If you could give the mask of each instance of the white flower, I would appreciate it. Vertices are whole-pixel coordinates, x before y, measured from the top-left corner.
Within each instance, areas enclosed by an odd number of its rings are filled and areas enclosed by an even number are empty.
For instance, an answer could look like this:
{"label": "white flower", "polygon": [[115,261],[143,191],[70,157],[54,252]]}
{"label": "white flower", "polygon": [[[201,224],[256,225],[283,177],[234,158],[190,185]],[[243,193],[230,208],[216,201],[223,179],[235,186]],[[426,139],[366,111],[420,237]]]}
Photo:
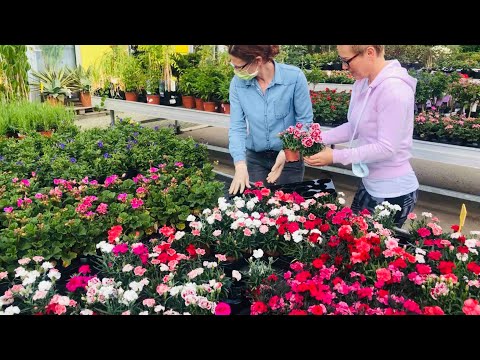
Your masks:
{"label": "white flower", "polygon": [[235,280],[240,281],[242,276],[241,277],[241,273],[239,271],[235,270],[233,270],[232,273],[232,278],[237,279]]}
{"label": "white flower", "polygon": [[470,231],[470,234],[473,235],[480,235],[480,231]]}
{"label": "white flower", "polygon": [[203,210],[202,214],[205,215],[210,215],[212,213],[211,209],[207,208]]}
{"label": "white flower", "polygon": [[390,216],[391,212],[386,209],[382,210],[378,215],[380,217],[386,217]]}
{"label": "white flower", "polygon": [[126,302],[130,303],[134,301],[138,298],[138,296],[136,292],[132,290],[128,290],[123,293],[123,298]]}
{"label": "white flower", "polygon": [[253,251],[253,257],[257,258],[257,259],[261,258],[264,254],[263,250],[262,249],[258,249]]}
{"label": "white flower", "polygon": [[417,263],[423,263],[421,264],[425,263],[425,261],[424,256],[420,254],[416,254],[415,258]]}
{"label": "white flower", "polygon": [[237,200],[235,202],[235,206],[238,208],[236,209],[240,209],[244,207],[245,205],[245,201],[242,199]]}
{"label": "white flower", "polygon": [[345,193],[343,192],[338,192],[337,194],[340,196],[345,196]]}
{"label": "white flower", "polygon": [[345,202],[346,202],[344,198],[340,197],[337,199],[338,201],[341,205],[345,204]]}
{"label": "white flower", "polygon": [[426,254],[425,250],[424,250],[420,248],[416,248],[415,251],[416,254],[419,254],[426,255]]}
{"label": "white flower", "polygon": [[468,260],[468,254],[457,253],[456,256],[458,260],[463,261],[464,261],[464,262]]}
{"label": "white flower", "polygon": [[138,314],[140,315],[149,315],[148,311],[143,311]]}
{"label": "white flower", "polygon": [[48,276],[51,280],[56,279],[56,280],[60,279],[61,275],[61,273],[56,269],[51,269],[48,274]]}
{"label": "white flower", "polygon": [[246,206],[248,210],[252,210],[255,206],[255,203],[254,202],[250,200],[250,202],[249,200],[246,204]]}
{"label": "white flower", "polygon": [[196,220],[196,217],[194,215],[190,214],[187,218],[186,221],[191,222]]}
{"label": "white flower", "polygon": [[50,281],[41,281],[38,286],[38,289],[42,291],[47,291],[51,288],[52,284]]}
{"label": "white flower", "polygon": [[52,263],[46,261],[42,263],[41,267],[45,270],[46,270],[50,269],[54,267]]}
{"label": "white flower", "polygon": [[80,315],[93,315],[93,311],[89,309],[84,309],[80,311]]}
{"label": "white flower", "polygon": [[10,306],[6,308],[4,314],[7,315],[13,315],[18,314],[20,313],[20,309],[16,306]]}
{"label": "white flower", "polygon": [[131,264],[127,264],[122,268],[122,272],[129,272],[133,270],[133,266]]}
{"label": "white flower", "polygon": [[102,241],[96,245],[96,248],[99,248],[102,252],[107,253],[111,253],[113,249],[115,246],[112,244],[108,243],[104,241]]}
{"label": "white flower", "polygon": [[466,240],[465,241],[465,246],[469,247],[467,248],[472,248],[476,247],[476,240],[474,239],[468,239]]}
{"label": "white flower", "polygon": [[217,237],[221,235],[222,231],[217,229],[217,231],[216,229],[213,233],[213,236]]}
{"label": "white flower", "polygon": [[17,267],[15,270],[15,277],[24,277],[27,273],[28,272],[24,269],[26,268],[21,267]]}
{"label": "white flower", "polygon": [[177,231],[175,235],[175,240],[180,240],[185,234],[185,232],[181,231]]}
{"label": "white flower", "polygon": [[422,216],[430,218],[432,217],[432,213],[428,212],[422,212]]}

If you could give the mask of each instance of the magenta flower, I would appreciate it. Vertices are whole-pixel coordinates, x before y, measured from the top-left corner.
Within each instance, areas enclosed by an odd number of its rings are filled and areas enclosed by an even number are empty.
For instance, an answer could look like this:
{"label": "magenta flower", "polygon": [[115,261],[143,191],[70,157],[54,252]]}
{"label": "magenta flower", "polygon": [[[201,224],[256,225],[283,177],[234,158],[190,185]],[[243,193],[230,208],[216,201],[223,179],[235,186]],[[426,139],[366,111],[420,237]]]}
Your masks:
{"label": "magenta flower", "polygon": [[175,165],[177,167],[182,167],[185,165],[181,162],[175,162],[174,166]]}
{"label": "magenta flower", "polygon": [[142,200],[137,198],[133,198],[130,202],[131,205],[133,209],[136,209],[142,206],[143,205],[143,201]]}
{"label": "magenta flower", "polygon": [[35,196],[36,199],[42,199],[43,195],[40,193],[36,193]]}
{"label": "magenta flower", "polygon": [[128,245],[124,243],[121,244],[117,245],[112,249],[112,251],[116,257],[117,256],[120,254],[126,253],[128,250]]}
{"label": "magenta flower", "polygon": [[91,272],[90,266],[88,265],[84,265],[80,266],[80,267],[78,271],[81,274],[85,274],[85,275]]}
{"label": "magenta flower", "polygon": [[215,310],[215,315],[230,315],[231,313],[231,309],[229,305],[226,303],[224,302],[220,302],[216,305]]}
{"label": "magenta flower", "polygon": [[127,194],[126,193],[122,193],[117,196],[117,200],[121,201],[122,202],[126,202],[127,196]]}
{"label": "magenta flower", "polygon": [[3,212],[10,213],[13,211],[13,207],[6,207],[3,209],[5,211]]}
{"label": "magenta flower", "polygon": [[21,182],[24,186],[29,187],[30,185],[30,183],[28,179],[22,179]]}
{"label": "magenta flower", "polygon": [[17,207],[21,207],[23,203],[23,201],[20,197],[18,200],[17,198]]}

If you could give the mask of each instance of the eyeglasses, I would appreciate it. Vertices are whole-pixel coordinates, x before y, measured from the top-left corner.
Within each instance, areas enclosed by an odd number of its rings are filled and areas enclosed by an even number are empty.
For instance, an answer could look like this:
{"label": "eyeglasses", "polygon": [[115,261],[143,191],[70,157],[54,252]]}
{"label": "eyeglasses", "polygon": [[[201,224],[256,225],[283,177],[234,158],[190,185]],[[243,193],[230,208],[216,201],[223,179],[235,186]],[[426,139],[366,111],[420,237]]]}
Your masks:
{"label": "eyeglasses", "polygon": [[351,59],[343,60],[343,59],[339,57],[339,59],[342,63],[344,65],[347,67],[347,70],[350,66],[350,62],[362,53],[357,53],[357,54],[350,58]]}
{"label": "eyeglasses", "polygon": [[237,66],[230,62],[230,65],[236,70],[242,70],[249,64],[251,63],[249,62],[248,62],[242,66]]}

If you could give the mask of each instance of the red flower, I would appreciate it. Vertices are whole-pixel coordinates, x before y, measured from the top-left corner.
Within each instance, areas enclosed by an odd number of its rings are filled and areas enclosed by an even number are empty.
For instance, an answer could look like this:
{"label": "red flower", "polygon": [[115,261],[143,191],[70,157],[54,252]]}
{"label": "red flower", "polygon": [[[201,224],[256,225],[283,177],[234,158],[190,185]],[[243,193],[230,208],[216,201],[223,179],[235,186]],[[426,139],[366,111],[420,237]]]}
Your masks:
{"label": "red flower", "polygon": [[320,305],[314,305],[309,308],[309,311],[314,315],[323,315],[323,307]]}
{"label": "red flower", "polygon": [[320,269],[324,265],[324,261],[323,261],[320,259],[315,259],[312,264],[315,268]]}
{"label": "red flower", "polygon": [[451,228],[454,232],[458,232],[459,230],[459,225],[452,225]]}
{"label": "red flower", "polygon": [[469,252],[469,250],[467,246],[461,246],[457,247],[457,252],[463,254],[468,254]]}
{"label": "red flower", "polygon": [[429,259],[437,261],[441,259],[442,255],[442,253],[440,251],[436,250],[428,253],[427,256]]}
{"label": "red flower", "polygon": [[308,315],[307,311],[298,309],[294,309],[288,314],[291,315]]}
{"label": "red flower", "polygon": [[417,272],[422,275],[427,275],[431,273],[431,269],[429,265],[421,264],[417,264],[416,267]]}
{"label": "red flower", "polygon": [[196,249],[194,245],[193,244],[189,244],[186,249],[186,250],[190,256],[192,256],[196,255]]}
{"label": "red flower", "polygon": [[423,314],[426,315],[443,315],[445,314],[442,309],[438,306],[432,306],[430,307],[425,307],[423,311]]}
{"label": "red flower", "polygon": [[278,281],[278,276],[274,274],[272,274],[268,276],[267,281],[274,282]]}
{"label": "red flower", "polygon": [[476,274],[476,275],[480,275],[480,267],[477,263],[473,262],[470,262],[467,266],[467,270],[468,270]]}
{"label": "red flower", "polygon": [[299,223],[293,222],[287,225],[288,232],[291,234],[292,234],[299,229],[300,229],[300,225],[299,227],[298,224]]}
{"label": "red flower", "polygon": [[299,273],[295,276],[296,281],[304,282],[311,277],[311,276],[310,272],[306,271],[303,271]]}
{"label": "red flower", "polygon": [[440,261],[439,265],[438,266],[438,271],[439,269],[440,273],[445,274],[452,273],[454,268],[456,268],[456,264],[455,266],[454,262],[446,261]]}
{"label": "red flower", "polygon": [[264,303],[260,301],[255,301],[251,306],[251,315],[259,315],[264,313],[268,311],[267,305]]}

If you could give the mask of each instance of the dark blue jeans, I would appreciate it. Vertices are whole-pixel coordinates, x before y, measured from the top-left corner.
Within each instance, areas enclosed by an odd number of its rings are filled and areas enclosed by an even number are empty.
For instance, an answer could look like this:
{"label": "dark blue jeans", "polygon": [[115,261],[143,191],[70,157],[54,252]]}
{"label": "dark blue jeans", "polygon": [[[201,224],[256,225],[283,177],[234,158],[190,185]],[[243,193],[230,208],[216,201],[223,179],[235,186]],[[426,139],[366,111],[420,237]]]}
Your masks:
{"label": "dark blue jeans", "polygon": [[[273,184],[267,183],[266,179],[275,163],[279,151],[274,151],[254,152],[247,149],[246,156],[246,162],[249,175],[249,179],[251,182],[262,181],[265,186]],[[285,184],[303,181],[305,168],[303,160],[296,162],[286,162],[282,172],[280,176],[275,183],[276,184]]]}
{"label": "dark blue jeans", "polygon": [[407,215],[414,210],[418,197],[418,190],[415,191],[409,194],[393,198],[379,198],[371,196],[366,190],[362,182],[361,183],[354,197],[351,207],[353,212],[358,213],[364,209],[368,209],[373,214],[376,206],[381,204],[384,201],[388,201],[391,205],[398,204],[403,210],[396,212],[394,220],[397,227],[401,228],[404,223],[407,219]]}

